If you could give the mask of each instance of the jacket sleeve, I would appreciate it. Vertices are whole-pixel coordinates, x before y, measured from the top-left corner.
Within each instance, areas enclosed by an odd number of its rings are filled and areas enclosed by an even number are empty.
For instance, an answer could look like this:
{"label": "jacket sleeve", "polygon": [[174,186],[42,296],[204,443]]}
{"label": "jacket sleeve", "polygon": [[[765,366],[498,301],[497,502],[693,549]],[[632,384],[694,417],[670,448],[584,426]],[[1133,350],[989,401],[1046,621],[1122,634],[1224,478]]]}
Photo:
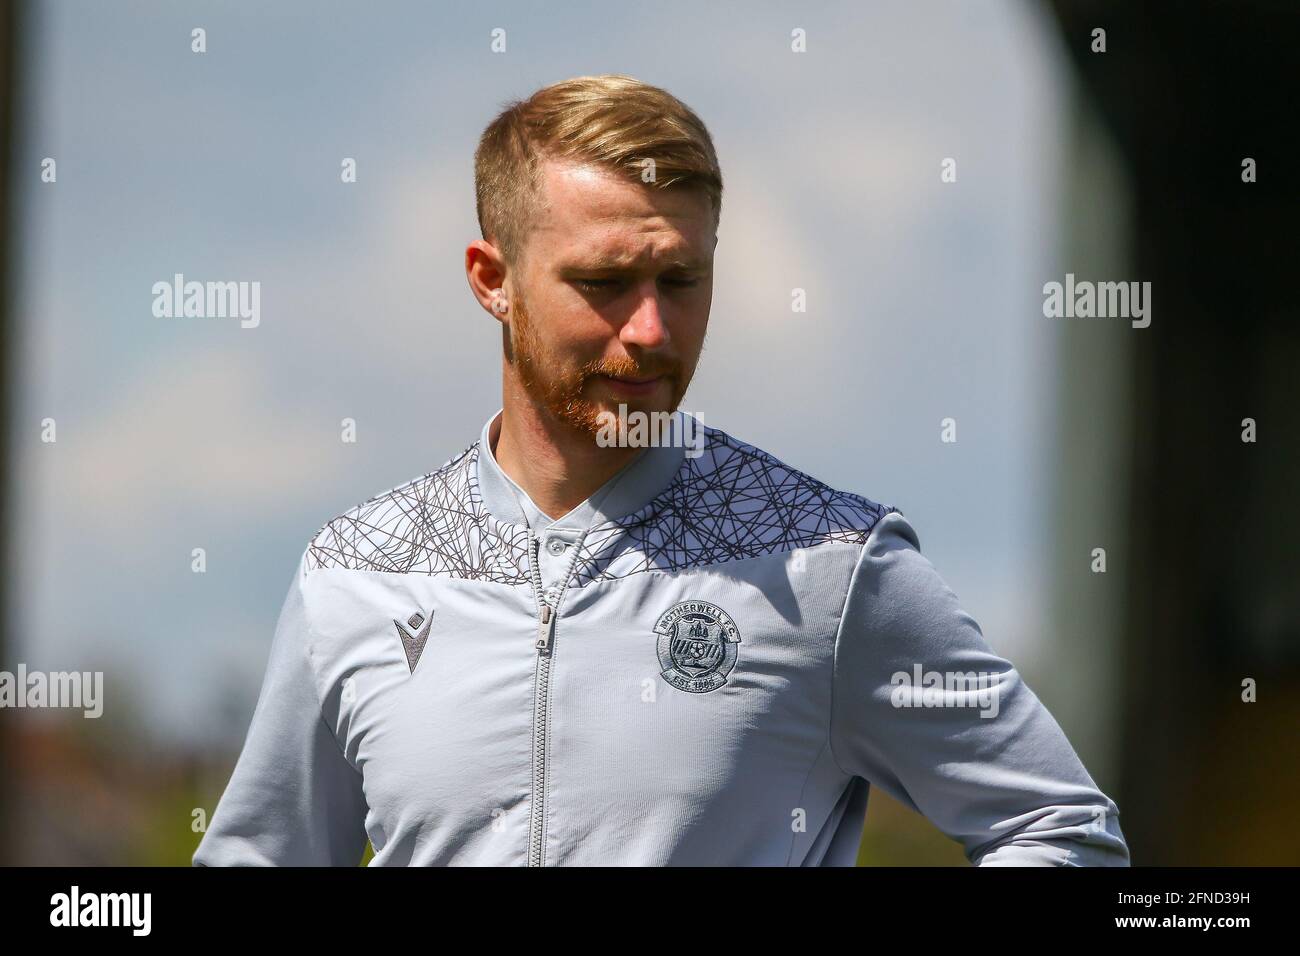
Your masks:
{"label": "jacket sleeve", "polygon": [[347,760],[323,713],[308,656],[311,634],[302,591],[307,559],[305,551],[279,616],[258,701],[235,769],[191,861],[196,866],[359,865],[367,838],[364,823],[367,811],[360,772]]}
{"label": "jacket sleeve", "polygon": [[1012,664],[992,651],[974,620],[959,607],[956,597],[921,552],[915,532],[900,513],[883,516],[867,538],[853,574],[836,643],[832,685],[831,750],[844,773],[860,776],[923,815],[962,846],[974,865],[1128,866],[1129,852],[1118,823],[1119,809],[1093,782],[1055,719],[1024,682]]}

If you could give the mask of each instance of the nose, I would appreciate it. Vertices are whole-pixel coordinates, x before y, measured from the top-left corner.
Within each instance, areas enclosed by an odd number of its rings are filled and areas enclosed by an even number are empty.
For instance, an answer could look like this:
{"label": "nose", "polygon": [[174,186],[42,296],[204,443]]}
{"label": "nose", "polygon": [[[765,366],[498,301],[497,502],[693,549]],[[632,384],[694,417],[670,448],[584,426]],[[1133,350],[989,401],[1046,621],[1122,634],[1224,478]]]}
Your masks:
{"label": "nose", "polygon": [[638,292],[637,305],[620,332],[620,338],[623,343],[638,346],[644,349],[659,349],[669,341],[669,335],[667,327],[663,320],[659,291],[655,280],[650,280],[642,285]]}

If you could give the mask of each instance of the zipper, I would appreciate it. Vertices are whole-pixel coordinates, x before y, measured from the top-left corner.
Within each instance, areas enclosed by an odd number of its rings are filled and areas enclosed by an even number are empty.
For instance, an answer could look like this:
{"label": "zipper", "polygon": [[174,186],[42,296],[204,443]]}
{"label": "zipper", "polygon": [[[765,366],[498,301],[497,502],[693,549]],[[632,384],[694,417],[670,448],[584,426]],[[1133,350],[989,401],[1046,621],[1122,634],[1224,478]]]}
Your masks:
{"label": "zipper", "polygon": [[553,610],[546,602],[539,569],[540,540],[530,532],[530,561],[534,590],[539,606],[539,621],[538,636],[534,645],[538,652],[535,669],[533,729],[533,767],[528,866],[542,866],[542,857],[544,813],[546,722],[549,688],[550,654],[550,639],[553,634],[555,621]]}
{"label": "zipper", "polygon": [[538,637],[534,646],[541,651],[549,650],[550,640],[554,632],[555,617],[551,607],[543,601],[539,614],[539,626]]}
{"label": "zipper", "polygon": [[529,529],[531,578],[538,607],[537,632],[533,647],[537,650],[534,690],[532,791],[529,831],[528,866],[544,866],[547,727],[549,711],[549,684],[556,623],[569,580],[586,536],[585,531],[573,547],[564,578],[557,588],[554,606],[547,602],[540,570],[540,539]]}

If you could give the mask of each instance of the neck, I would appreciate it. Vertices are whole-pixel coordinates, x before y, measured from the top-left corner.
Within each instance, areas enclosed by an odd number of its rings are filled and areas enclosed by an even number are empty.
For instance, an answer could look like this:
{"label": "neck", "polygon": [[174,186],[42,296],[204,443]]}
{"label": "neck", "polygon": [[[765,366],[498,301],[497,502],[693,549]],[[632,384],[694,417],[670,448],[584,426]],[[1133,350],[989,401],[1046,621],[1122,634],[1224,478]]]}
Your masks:
{"label": "neck", "polygon": [[502,414],[489,433],[493,454],[501,470],[523,489],[543,513],[555,520],[562,517],[587,499],[644,449],[636,447],[600,446],[590,434],[553,419],[524,396],[512,396],[506,392]]}

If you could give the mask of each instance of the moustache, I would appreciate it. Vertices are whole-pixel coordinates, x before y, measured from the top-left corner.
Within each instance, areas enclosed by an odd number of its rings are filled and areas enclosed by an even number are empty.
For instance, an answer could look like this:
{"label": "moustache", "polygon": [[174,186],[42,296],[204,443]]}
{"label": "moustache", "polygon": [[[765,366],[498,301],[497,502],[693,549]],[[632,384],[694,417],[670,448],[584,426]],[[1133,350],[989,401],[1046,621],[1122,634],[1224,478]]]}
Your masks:
{"label": "moustache", "polygon": [[615,378],[641,380],[664,377],[669,378],[676,377],[678,368],[676,364],[647,367],[636,365],[613,365],[603,364],[595,367],[589,374],[593,376],[602,375]]}

